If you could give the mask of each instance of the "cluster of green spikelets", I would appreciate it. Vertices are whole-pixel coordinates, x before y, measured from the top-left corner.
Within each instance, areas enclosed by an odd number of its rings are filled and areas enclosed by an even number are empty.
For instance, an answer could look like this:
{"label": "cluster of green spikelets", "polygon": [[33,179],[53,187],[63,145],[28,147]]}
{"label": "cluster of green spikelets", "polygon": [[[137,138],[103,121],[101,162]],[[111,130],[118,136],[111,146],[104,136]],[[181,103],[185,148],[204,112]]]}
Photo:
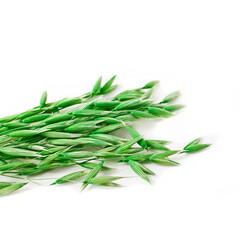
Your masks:
{"label": "cluster of green spikelets", "polygon": [[[58,179],[51,184],[60,184],[82,180],[83,189],[89,184],[93,185],[114,187],[121,186],[116,181],[123,177],[97,175],[102,171],[108,171],[113,170],[105,165],[109,161],[116,163],[122,162],[129,166],[135,173],[148,182],[150,182],[148,175],[155,175],[145,164],[150,162],[167,166],[175,166],[179,164],[169,159],[173,154],[190,153],[200,150],[209,146],[208,144],[199,144],[200,139],[196,139],[180,150],[171,150],[166,147],[167,141],[163,140],[145,140],[135,129],[130,126],[132,122],[144,118],[167,118],[173,116],[173,112],[182,109],[182,105],[171,104],[179,95],[178,91],[170,94],[158,103],[154,103],[150,98],[154,88],[158,81],[151,81],[141,88],[124,91],[112,98],[104,100],[96,97],[111,92],[116,89],[116,84],[112,86],[115,76],[102,86],[102,78],[98,79],[91,92],[75,98],[65,98],[55,102],[47,103],[47,92],[42,93],[39,106],[22,113],[9,116],[0,119],[0,172],[2,176],[29,180],[23,183],[11,182],[0,182],[0,195],[6,195],[22,187],[30,181],[32,176],[53,169],[66,167],[75,165],[85,170],[73,172]],[[129,133],[130,139],[117,136],[111,133],[122,128]]]}

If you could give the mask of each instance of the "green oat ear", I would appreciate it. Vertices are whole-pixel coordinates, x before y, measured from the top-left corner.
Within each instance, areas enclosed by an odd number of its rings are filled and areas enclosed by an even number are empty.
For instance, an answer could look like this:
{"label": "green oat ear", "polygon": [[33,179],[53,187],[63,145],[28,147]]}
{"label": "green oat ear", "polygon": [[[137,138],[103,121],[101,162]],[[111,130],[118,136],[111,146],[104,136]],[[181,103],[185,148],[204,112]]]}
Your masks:
{"label": "green oat ear", "polygon": [[160,159],[162,159],[168,157],[172,155],[174,155],[178,153],[180,153],[180,151],[178,150],[169,150],[171,151],[167,151],[160,153],[154,154],[151,158],[151,160]]}
{"label": "green oat ear", "polygon": [[0,166],[0,171],[7,171],[15,169],[19,169],[27,167],[34,167],[37,165],[29,161],[15,161],[13,162],[9,162],[5,164]]}
{"label": "green oat ear", "polygon": [[163,108],[166,110],[170,112],[174,112],[179,110],[185,107],[186,106],[182,105],[177,104],[175,105],[169,105]]}
{"label": "green oat ear", "polygon": [[[125,126],[130,135],[134,138],[141,136],[137,131],[128,125],[126,124]],[[146,142],[142,137],[138,142],[138,143],[142,148],[147,149],[148,147]]]}
{"label": "green oat ear", "polygon": [[[87,169],[91,169],[91,170],[95,168],[98,164],[86,161],[86,162],[79,163],[77,164]],[[106,166],[102,166],[101,170],[104,171],[110,171],[114,169]]]}
{"label": "green oat ear", "polygon": [[156,116],[146,111],[141,111],[133,110],[135,111],[131,111],[131,113],[134,117],[139,118],[156,118]]}
{"label": "green oat ear", "polygon": [[73,116],[74,115],[78,117],[88,117],[99,116],[97,117],[103,116],[109,113],[108,111],[102,110],[98,110],[92,109],[94,110],[89,109],[85,109],[83,110],[78,110],[73,112]]}
{"label": "green oat ear", "polygon": [[147,100],[142,101],[138,99],[137,100],[133,99],[135,100],[129,100],[122,103],[115,107],[114,110],[122,110],[137,109],[141,107],[143,107],[151,103],[151,101]]}
{"label": "green oat ear", "polygon": [[110,134],[91,134],[90,137],[93,138],[101,140],[114,144],[119,144],[123,142],[126,142],[127,140],[128,139],[118,137]]}
{"label": "green oat ear", "polygon": [[138,161],[136,162],[141,162],[148,161],[153,154],[154,153],[146,154],[136,153],[138,154],[134,154],[126,157],[127,158],[120,160],[123,162],[128,162],[129,160]]}
{"label": "green oat ear", "polygon": [[49,138],[66,139],[70,138],[70,139],[74,138],[78,138],[82,136],[82,134],[71,133],[65,132],[51,131],[47,131],[49,132],[44,132],[40,134],[43,136]]}
{"label": "green oat ear", "polygon": [[107,184],[112,183],[112,182],[123,178],[124,177],[108,176],[101,176],[99,177],[95,177],[88,180],[88,183],[93,185],[104,186],[109,186],[104,184]]}
{"label": "green oat ear", "polygon": [[101,170],[103,166],[104,162],[105,161],[102,161],[94,167],[88,174],[83,182],[82,191],[86,188],[89,183],[88,182],[90,179],[95,177]]}
{"label": "green oat ear", "polygon": [[161,165],[168,166],[178,166],[179,164],[179,163],[166,158],[161,158],[163,159],[150,159],[151,162]]}
{"label": "green oat ear", "polygon": [[100,76],[94,85],[94,86],[92,90],[92,95],[95,96],[93,95],[98,95],[100,92],[101,88],[102,76]]}
{"label": "green oat ear", "polygon": [[40,157],[42,156],[37,153],[39,152],[28,150],[12,147],[2,147],[1,149],[0,147],[0,152],[1,152],[7,155],[15,157]]}
{"label": "green oat ear", "polygon": [[40,99],[40,108],[43,108],[45,106],[47,99],[47,91],[44,91]]}
{"label": "green oat ear", "polygon": [[159,150],[167,151],[171,150],[163,145],[164,144],[164,140],[162,144],[161,141],[162,140],[146,140],[146,143],[149,148]]}
{"label": "green oat ear", "polygon": [[78,172],[74,172],[66,175],[58,179],[50,185],[61,184],[77,181],[75,180],[79,180],[79,179],[87,174],[85,171],[76,171]]}
{"label": "green oat ear", "polygon": [[151,175],[155,175],[155,173],[145,166],[139,162],[134,161],[134,163],[140,167],[144,173]]}
{"label": "green oat ear", "polygon": [[17,130],[19,131],[14,131],[7,134],[8,136],[13,137],[32,137],[37,135],[41,133],[40,132],[36,130]]}
{"label": "green oat ear", "polygon": [[158,117],[162,117],[167,118],[174,116],[172,113],[160,108],[153,107],[149,107],[148,109],[149,113],[150,113]]}
{"label": "green oat ear", "polygon": [[210,144],[194,144],[196,145],[192,145],[188,147],[184,150],[184,152],[189,153],[196,152],[206,148],[212,145]]}
{"label": "green oat ear", "polygon": [[44,120],[52,115],[50,114],[37,114],[39,115],[34,115],[26,118],[21,121],[24,123],[30,123]]}
{"label": "green oat ear", "polygon": [[130,148],[141,139],[142,139],[142,136],[139,136],[125,143],[119,147],[116,151],[116,153],[122,153],[126,150]]}
{"label": "green oat ear", "polygon": [[12,115],[5,117],[0,118],[0,123],[4,123],[9,122],[17,118],[19,114],[15,114],[13,115]]}
{"label": "green oat ear", "polygon": [[160,82],[159,80],[154,80],[156,81],[151,81],[146,84],[142,89],[147,89],[152,88]]}
{"label": "green oat ear", "polygon": [[163,99],[161,103],[168,103],[173,101],[177,99],[180,95],[180,91],[177,91],[173,92],[168,95]]}
{"label": "green oat ear", "polygon": [[45,166],[49,164],[55,160],[59,155],[60,154],[59,152],[61,151],[57,152],[56,152],[50,155],[49,155],[45,158],[39,163],[38,168],[42,168],[40,167]]}
{"label": "green oat ear", "polygon": [[76,104],[78,104],[82,102],[82,98],[76,97],[77,98],[64,99],[57,104],[57,107],[62,109],[65,108],[72,106]]}
{"label": "green oat ear", "polygon": [[98,102],[94,103],[95,106],[101,109],[106,110],[111,110],[113,109],[121,103],[118,101],[107,101],[109,102],[105,101],[101,101],[103,102]]}
{"label": "green oat ear", "polygon": [[63,121],[72,119],[73,117],[72,115],[68,114],[63,114],[59,113],[61,114],[56,114],[44,120],[44,123],[50,124]]}
{"label": "green oat ear", "polygon": [[189,143],[184,147],[184,151],[185,150],[189,147],[193,145],[194,145],[198,144],[201,140],[201,138],[197,138],[195,139]]}
{"label": "green oat ear", "polygon": [[121,123],[115,123],[117,124],[112,124],[105,126],[102,127],[98,129],[93,131],[94,134],[98,134],[103,133],[103,134],[105,133],[109,133],[119,129],[123,127],[123,124]]}
{"label": "green oat ear", "polygon": [[6,195],[16,191],[26,185],[28,183],[15,183],[17,184],[13,184],[4,188],[0,189],[0,196]]}
{"label": "green oat ear", "polygon": [[23,119],[34,115],[39,113],[43,111],[42,109],[32,109],[30,110],[29,110],[18,115],[16,119],[20,119],[23,120]]}
{"label": "green oat ear", "polygon": [[108,92],[111,88],[112,87],[112,83],[113,83],[117,75],[114,76],[104,84],[105,85],[101,88],[100,93],[103,94],[108,93]]}
{"label": "green oat ear", "polygon": [[96,154],[92,152],[88,151],[74,151],[72,152],[66,152],[64,155],[65,157],[74,159],[83,158],[91,158],[96,156]]}
{"label": "green oat ear", "polygon": [[148,182],[151,183],[149,178],[148,177],[139,165],[134,161],[131,160],[128,162],[133,171],[143,179]]}
{"label": "green oat ear", "polygon": [[67,146],[78,145],[84,145],[101,146],[107,146],[112,145],[111,143],[104,141],[96,139],[84,137],[85,138],[69,139],[59,139],[53,140],[50,142],[54,145],[63,145]]}
{"label": "green oat ear", "polygon": [[2,189],[6,187],[10,186],[14,184],[16,184],[16,182],[0,182],[0,189]]}
{"label": "green oat ear", "polygon": [[143,100],[148,99],[150,98],[154,90],[154,88],[151,88],[143,94],[142,98]]}

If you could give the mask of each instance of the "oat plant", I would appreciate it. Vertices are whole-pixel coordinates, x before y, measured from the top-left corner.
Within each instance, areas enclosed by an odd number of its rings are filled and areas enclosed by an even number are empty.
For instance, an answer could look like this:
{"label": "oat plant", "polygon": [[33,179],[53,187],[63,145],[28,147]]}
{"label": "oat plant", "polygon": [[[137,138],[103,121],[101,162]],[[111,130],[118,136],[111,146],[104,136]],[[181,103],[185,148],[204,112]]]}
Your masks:
{"label": "oat plant", "polygon": [[[129,170],[147,182],[151,183],[150,177],[156,174],[146,166],[152,164],[166,166],[178,166],[178,162],[171,160],[173,155],[197,152],[209,146],[209,144],[202,144],[200,138],[195,139],[181,149],[171,149],[167,146],[168,141],[161,139],[147,139],[132,127],[134,122],[141,119],[162,119],[174,116],[176,111],[183,109],[183,105],[174,103],[181,94],[178,90],[166,96],[159,102],[154,101],[151,96],[158,81],[151,81],[142,87],[124,91],[119,93],[113,97],[104,96],[117,88],[117,85],[113,85],[116,75],[103,85],[101,76],[90,91],[78,97],[64,98],[54,102],[47,102],[47,92],[45,91],[40,98],[40,105],[20,113],[0,118],[0,173],[3,178],[17,179],[17,182],[7,181],[0,182],[0,196],[11,193],[23,187],[29,182],[36,182],[35,176],[58,168],[62,169],[74,166],[76,170],[53,181],[51,185],[63,184],[76,182],[81,183],[83,191],[87,186],[118,187],[122,186],[117,181],[121,180],[123,176],[113,176],[112,172],[121,165],[127,166]],[[128,137],[122,137],[118,131],[125,131]],[[108,167],[110,162],[115,168]],[[40,178],[36,180],[45,180]]]}

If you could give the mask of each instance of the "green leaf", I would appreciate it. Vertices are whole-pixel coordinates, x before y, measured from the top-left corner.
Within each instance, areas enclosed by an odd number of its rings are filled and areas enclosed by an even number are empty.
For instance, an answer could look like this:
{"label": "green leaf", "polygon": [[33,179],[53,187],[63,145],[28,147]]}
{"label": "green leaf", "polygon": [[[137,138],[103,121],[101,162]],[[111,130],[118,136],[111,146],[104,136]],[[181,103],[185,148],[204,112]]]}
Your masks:
{"label": "green leaf", "polygon": [[144,172],[140,166],[134,161],[131,160],[128,162],[133,171],[143,179],[150,183],[151,183],[149,178],[148,177]]}
{"label": "green leaf", "polygon": [[166,96],[161,103],[166,103],[171,102],[177,99],[180,95],[180,91],[176,91],[174,92],[173,92]]}

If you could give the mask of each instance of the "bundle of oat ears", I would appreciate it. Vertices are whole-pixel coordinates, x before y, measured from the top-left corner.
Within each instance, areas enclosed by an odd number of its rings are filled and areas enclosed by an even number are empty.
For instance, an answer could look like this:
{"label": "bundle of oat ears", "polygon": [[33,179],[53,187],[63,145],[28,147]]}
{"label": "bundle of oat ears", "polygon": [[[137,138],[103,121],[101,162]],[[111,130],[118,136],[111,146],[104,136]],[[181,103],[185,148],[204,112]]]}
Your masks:
{"label": "bundle of oat ears", "polygon": [[[142,118],[168,118],[174,116],[174,112],[180,110],[184,106],[172,103],[179,97],[180,92],[176,91],[168,95],[161,101],[156,103],[150,98],[155,87],[159,81],[148,82],[144,87],[124,91],[111,98],[102,96],[109,93],[116,89],[117,85],[113,85],[116,75],[103,85],[101,76],[96,82],[91,92],[72,98],[64,98],[55,102],[47,103],[47,92],[43,93],[40,100],[40,105],[22,113],[0,118],[0,173],[3,178],[19,179],[15,181],[0,182],[0,196],[11,193],[23,187],[29,182],[35,182],[33,176],[58,168],[76,167],[76,171],[55,180],[51,185],[73,182],[80,182],[83,190],[89,185],[109,187],[118,187],[123,186],[116,182],[124,177],[108,174],[113,168],[107,166],[108,162],[117,166],[120,163],[125,164],[144,180],[150,183],[149,176],[156,174],[146,166],[150,163],[167,166],[176,166],[180,164],[170,159],[171,155],[196,152],[209,146],[211,144],[200,144],[200,137],[192,141],[180,150],[172,150],[166,146],[169,141],[163,140],[146,139],[132,127],[132,123]],[[127,132],[129,138],[119,136],[119,128]]]}

